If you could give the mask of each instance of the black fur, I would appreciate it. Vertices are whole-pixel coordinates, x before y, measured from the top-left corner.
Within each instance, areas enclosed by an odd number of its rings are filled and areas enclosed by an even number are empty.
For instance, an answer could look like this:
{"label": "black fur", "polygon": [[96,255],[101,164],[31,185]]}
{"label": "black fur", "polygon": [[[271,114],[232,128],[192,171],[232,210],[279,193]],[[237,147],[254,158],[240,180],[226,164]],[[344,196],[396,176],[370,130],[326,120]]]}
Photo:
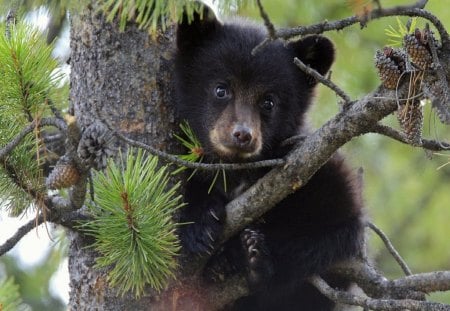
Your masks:
{"label": "black fur", "polygon": [[[198,14],[190,24],[186,20],[178,27],[175,81],[176,96],[179,118],[187,120],[203,144],[206,162],[241,162],[282,157],[289,151],[280,144],[286,139],[294,135],[307,133],[303,119],[312,99],[316,82],[301,71],[292,62],[296,57],[325,75],[334,60],[334,48],[329,40],[320,36],[310,36],[298,41],[286,44],[278,40],[271,42],[253,57],[251,53],[254,47],[266,38],[266,29],[249,23],[237,22],[221,24],[206,7],[203,21]],[[304,280],[310,275],[318,273],[326,277],[327,269],[334,263],[357,255],[363,243],[362,211],[358,187],[354,184],[354,178],[339,155],[335,155],[312,178],[305,186],[282,201],[252,227],[226,243],[212,258],[210,264],[211,269],[217,268],[217,263],[229,265],[228,271],[247,271],[251,295],[241,299],[229,308],[237,310],[330,310],[334,305]],[[225,205],[266,173],[266,169],[227,172],[227,192],[221,181],[216,182],[211,192],[207,192],[214,173],[197,172],[187,185],[185,200],[189,205],[183,209],[181,222],[193,222],[180,228],[180,238],[187,253],[198,255],[210,252],[223,227]],[[252,139],[261,140],[261,148],[246,145],[241,141],[236,141],[236,127],[255,120],[255,127],[249,126]],[[211,140],[211,130],[222,122],[219,133],[230,131],[232,145],[229,149],[222,138],[215,142]],[[216,95],[217,85],[225,85],[228,92],[222,99]],[[347,288],[347,282],[329,278],[333,285]],[[275,105],[269,110],[263,108],[268,98]],[[241,116],[236,111],[244,111],[249,116]],[[238,123],[227,124],[227,118]]]}

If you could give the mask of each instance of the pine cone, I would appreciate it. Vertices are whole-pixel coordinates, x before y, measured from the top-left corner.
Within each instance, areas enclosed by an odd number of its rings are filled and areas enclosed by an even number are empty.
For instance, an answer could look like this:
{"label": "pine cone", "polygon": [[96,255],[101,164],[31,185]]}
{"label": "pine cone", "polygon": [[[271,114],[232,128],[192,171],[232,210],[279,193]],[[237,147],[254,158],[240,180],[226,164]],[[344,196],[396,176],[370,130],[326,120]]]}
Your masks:
{"label": "pine cone", "polygon": [[429,68],[432,63],[432,58],[430,49],[429,44],[430,41],[428,36],[433,34],[426,30],[421,31],[418,29],[416,29],[414,34],[405,35],[404,40],[404,45],[407,52],[412,62],[417,68],[421,70],[425,70]]}
{"label": "pine cone", "polygon": [[405,55],[401,50],[390,48],[392,47],[384,47],[383,51],[377,50],[375,57],[375,64],[378,70],[379,76],[382,82],[385,87],[391,89],[395,89],[398,84],[402,74],[406,70]]}
{"label": "pine cone", "polygon": [[441,123],[446,124],[450,124],[450,99],[447,99],[445,93],[445,89],[444,91],[445,86],[441,81],[437,80],[422,84],[422,89],[426,98],[427,98],[431,101],[433,110],[440,120]]}
{"label": "pine cone", "polygon": [[80,177],[78,170],[74,164],[65,160],[65,158],[61,158],[55,166],[49,175],[46,180],[46,184],[49,189],[58,189],[67,188],[77,183]]}
{"label": "pine cone", "polygon": [[404,133],[407,141],[409,143],[412,145],[420,145],[422,141],[423,114],[423,108],[420,102],[417,100],[400,105],[399,109],[397,112],[397,118]]}
{"label": "pine cone", "polygon": [[114,137],[102,122],[95,122],[84,130],[78,146],[77,152],[79,157],[86,165],[91,166],[98,170],[101,170],[105,168],[107,163],[107,159],[116,153],[116,149],[114,146]]}

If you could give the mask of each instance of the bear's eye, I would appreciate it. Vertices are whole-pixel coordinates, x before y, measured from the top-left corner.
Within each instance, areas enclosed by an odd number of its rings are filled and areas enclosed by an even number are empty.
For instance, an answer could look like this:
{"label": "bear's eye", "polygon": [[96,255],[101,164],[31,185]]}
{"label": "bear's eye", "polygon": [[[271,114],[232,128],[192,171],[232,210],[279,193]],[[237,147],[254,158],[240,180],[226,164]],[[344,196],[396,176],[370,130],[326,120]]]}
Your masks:
{"label": "bear's eye", "polygon": [[224,84],[220,84],[216,86],[214,91],[216,98],[220,99],[224,99],[228,97],[229,97],[229,92],[228,87]]}
{"label": "bear's eye", "polygon": [[275,104],[274,105],[274,101],[271,97],[267,97],[267,99],[266,97],[262,103],[261,102],[261,106],[264,110],[268,111],[271,111],[273,108]]}

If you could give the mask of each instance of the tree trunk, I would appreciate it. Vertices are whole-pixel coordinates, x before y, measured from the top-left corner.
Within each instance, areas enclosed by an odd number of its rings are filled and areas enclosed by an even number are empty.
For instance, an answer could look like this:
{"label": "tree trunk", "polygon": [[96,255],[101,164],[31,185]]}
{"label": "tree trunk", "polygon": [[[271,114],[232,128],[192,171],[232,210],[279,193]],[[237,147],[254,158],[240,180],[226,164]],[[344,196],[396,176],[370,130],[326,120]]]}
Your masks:
{"label": "tree trunk", "polygon": [[[101,15],[95,13],[95,8],[90,7],[83,12],[71,17],[71,71],[70,112],[76,116],[80,129],[99,119],[106,120],[118,130],[129,137],[146,143],[165,151],[174,152],[175,144],[172,135],[175,124],[174,113],[171,104],[171,91],[172,59],[174,39],[174,27],[169,28],[165,33],[158,33],[153,40],[147,32],[137,29],[136,25],[128,25],[124,32],[120,32],[116,23],[107,23]],[[69,252],[70,294],[69,309],[74,310],[147,310],[151,308],[153,293],[138,300],[131,293],[121,297],[114,288],[109,287],[106,280],[106,271],[93,268],[96,252],[85,247],[92,241],[77,232],[73,231],[69,233],[71,243]],[[120,147],[126,148],[123,142],[119,142]]]}

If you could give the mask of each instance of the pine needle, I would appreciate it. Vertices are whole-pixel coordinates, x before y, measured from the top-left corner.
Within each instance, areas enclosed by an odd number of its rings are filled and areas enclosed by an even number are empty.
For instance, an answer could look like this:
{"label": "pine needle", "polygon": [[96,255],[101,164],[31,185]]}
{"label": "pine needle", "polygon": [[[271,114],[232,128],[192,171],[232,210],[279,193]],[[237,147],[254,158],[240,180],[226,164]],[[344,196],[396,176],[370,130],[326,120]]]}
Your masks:
{"label": "pine needle", "polygon": [[177,194],[178,184],[172,187],[168,187],[169,179],[166,165],[158,168],[158,157],[150,156],[140,150],[136,152],[130,148],[127,158],[120,156],[120,164],[115,164],[111,159],[105,172],[99,172],[94,175],[93,181],[96,192],[96,201],[86,203],[94,219],[81,225],[82,229],[87,233],[95,237],[97,241],[92,245],[101,255],[97,260],[96,267],[111,267],[108,277],[111,286],[116,286],[121,294],[131,291],[138,297],[143,294],[145,286],[149,285],[156,290],[161,290],[166,286],[169,279],[174,277],[174,272],[177,266],[175,259],[180,247],[175,231],[177,226],[172,220],[173,212],[182,206],[181,197]]}

